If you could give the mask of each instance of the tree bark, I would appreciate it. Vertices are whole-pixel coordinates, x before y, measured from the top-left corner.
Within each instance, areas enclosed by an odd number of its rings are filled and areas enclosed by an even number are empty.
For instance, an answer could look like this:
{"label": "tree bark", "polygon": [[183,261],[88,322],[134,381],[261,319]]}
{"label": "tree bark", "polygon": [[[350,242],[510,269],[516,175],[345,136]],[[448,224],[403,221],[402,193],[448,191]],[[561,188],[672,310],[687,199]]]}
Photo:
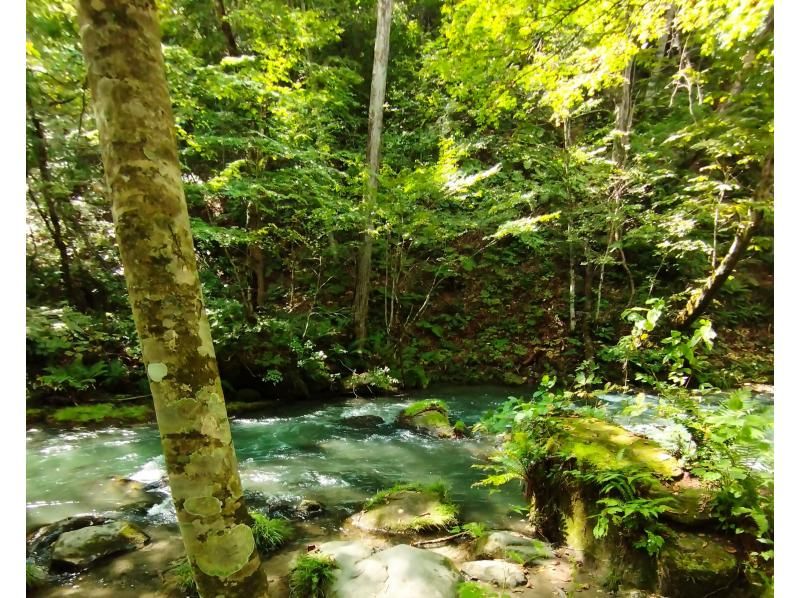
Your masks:
{"label": "tree bark", "polygon": [[[68,248],[63,235],[60,217],[58,213],[52,187],[52,180],[49,167],[49,159],[46,138],[43,125],[35,109],[31,95],[30,90],[26,90],[26,105],[33,131],[33,146],[37,165],[42,184],[41,195],[45,205],[45,209],[40,211],[40,215],[43,219],[46,227],[51,236],[59,256],[59,263],[64,291],[66,296],[73,306],[82,311],[86,306],[82,294],[77,292],[72,279],[71,261]],[[29,195],[35,201],[32,191]]]}
{"label": "tree bark", "polygon": [[227,12],[224,4],[224,0],[215,0],[215,7],[220,24],[221,29],[226,41],[227,51],[230,56],[235,57],[241,55],[233,31],[227,18]]}
{"label": "tree bark", "polygon": [[[248,261],[253,273],[253,286],[251,291],[253,310],[255,311],[264,305],[266,298],[266,285],[265,268],[266,262],[263,250],[259,242],[250,242],[248,245]],[[249,231],[256,231],[260,229],[262,225],[260,215],[252,202],[249,202],[247,210],[247,216],[246,229]]]}
{"label": "tree bark", "polygon": [[671,321],[672,327],[678,330],[686,330],[704,313],[732,273],[746,250],[753,235],[763,219],[763,210],[759,205],[770,196],[773,176],[773,156],[771,150],[762,164],[761,178],[755,193],[754,206],[749,209],[747,220],[740,224],[736,234],[727,253],[719,265],[700,288],[694,291],[684,307]]}
{"label": "tree bark", "polygon": [[174,504],[187,554],[201,597],[264,597],[268,592],[246,509],[207,317],[204,308],[178,159],[174,125],[164,68],[155,0],[80,0],[78,18],[100,139],[101,152],[129,297],[152,393]]}
{"label": "tree bark", "polygon": [[354,299],[354,319],[355,339],[360,348],[367,336],[367,324],[371,271],[371,261],[374,226],[372,215],[377,199],[378,177],[380,162],[380,149],[383,119],[383,112],[388,64],[390,31],[392,11],[392,0],[377,0],[377,21],[370,97],[367,153],[368,175],[367,186],[362,206],[365,226],[364,238],[358,253]]}

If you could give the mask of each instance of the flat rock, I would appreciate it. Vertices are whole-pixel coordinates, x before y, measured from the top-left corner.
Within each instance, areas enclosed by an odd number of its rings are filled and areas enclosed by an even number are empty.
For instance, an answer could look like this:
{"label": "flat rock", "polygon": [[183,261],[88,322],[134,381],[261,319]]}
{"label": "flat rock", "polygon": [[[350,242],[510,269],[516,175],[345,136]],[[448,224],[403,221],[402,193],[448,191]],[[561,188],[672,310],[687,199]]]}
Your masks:
{"label": "flat rock", "polygon": [[132,524],[124,521],[115,521],[102,525],[95,525],[62,533],[54,544],[52,558],[53,563],[66,565],[71,567],[84,568],[99,559],[109,555],[139,548],[145,545],[149,539],[147,535]]}
{"label": "flat rock", "polygon": [[500,560],[480,560],[466,562],[461,565],[460,570],[471,579],[493,584],[504,587],[515,587],[526,583],[526,577],[523,569],[521,565],[515,564]]}
{"label": "flat rock", "polygon": [[320,551],[333,557],[339,566],[330,593],[335,598],[407,598],[412,597],[435,598],[455,598],[461,577],[449,560],[438,554],[406,545],[399,545],[372,554],[372,549],[363,544],[347,542],[330,542],[320,546]]}
{"label": "flat rock", "polygon": [[433,493],[414,490],[402,490],[389,494],[384,501],[350,517],[348,521],[356,527],[370,531],[398,534],[444,528],[457,522],[453,509],[442,503],[437,495]]}
{"label": "flat rock", "polygon": [[552,549],[549,544],[526,536],[517,532],[500,530],[490,532],[480,538],[476,545],[476,554],[479,558],[523,560],[527,563],[537,560],[552,558],[553,554]]}

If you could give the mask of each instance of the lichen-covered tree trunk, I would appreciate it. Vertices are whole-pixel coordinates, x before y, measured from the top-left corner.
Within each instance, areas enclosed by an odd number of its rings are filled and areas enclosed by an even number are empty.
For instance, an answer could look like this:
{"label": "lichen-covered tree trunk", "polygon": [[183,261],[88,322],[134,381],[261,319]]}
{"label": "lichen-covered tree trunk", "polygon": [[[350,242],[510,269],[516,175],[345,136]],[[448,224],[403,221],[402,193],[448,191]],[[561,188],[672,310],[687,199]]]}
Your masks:
{"label": "lichen-covered tree trunk", "polygon": [[369,110],[369,126],[367,150],[368,174],[367,187],[362,208],[364,216],[365,228],[364,238],[358,252],[353,310],[355,338],[358,344],[362,345],[367,335],[367,323],[371,270],[371,260],[374,226],[372,215],[377,198],[378,174],[380,162],[380,148],[383,120],[383,111],[388,65],[390,29],[392,10],[392,0],[377,0],[377,20]]}
{"label": "lichen-covered tree trunk", "polygon": [[173,120],[164,68],[155,0],[79,0],[80,31],[99,132],[102,156],[115,226],[131,304],[156,411],[168,475],[182,536],[200,594],[204,597],[266,597],[266,584],[244,502],[208,321],[204,309],[178,159]]}

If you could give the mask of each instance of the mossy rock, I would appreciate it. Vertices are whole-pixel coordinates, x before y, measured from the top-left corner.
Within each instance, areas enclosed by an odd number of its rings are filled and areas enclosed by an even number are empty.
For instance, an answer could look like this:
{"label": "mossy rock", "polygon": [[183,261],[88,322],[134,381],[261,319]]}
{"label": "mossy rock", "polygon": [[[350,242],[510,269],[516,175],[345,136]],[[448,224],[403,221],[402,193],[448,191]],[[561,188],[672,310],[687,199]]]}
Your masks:
{"label": "mossy rock", "polygon": [[112,403],[98,403],[89,405],[82,405],[57,409],[47,418],[54,423],[62,425],[111,424],[134,423],[146,423],[154,420],[154,411],[150,405],[123,405]]}
{"label": "mossy rock", "polygon": [[621,427],[595,418],[582,417],[580,418],[561,418],[566,433],[560,440],[560,452],[566,454],[593,469],[604,471],[612,470],[641,469],[666,478],[674,478],[682,475],[683,471],[676,459],[655,442],[638,436]]}
{"label": "mossy rock", "polygon": [[730,586],[735,580],[738,574],[738,564],[734,548],[723,538],[717,535],[686,532],[674,532],[660,552],[658,563],[658,592],[663,595],[678,598],[692,598],[705,596]]}
{"label": "mossy rock", "polygon": [[697,527],[706,526],[716,520],[712,511],[712,506],[716,493],[714,489],[700,485],[695,479],[689,479],[688,484],[681,481],[669,487],[661,487],[653,488],[649,493],[653,498],[666,497],[671,497],[674,501],[673,505],[663,515],[664,519],[690,527]]}
{"label": "mossy rock", "polygon": [[442,400],[425,400],[414,403],[403,410],[398,417],[396,422],[399,427],[420,431],[441,438],[455,438],[455,432],[449,420],[449,411],[447,406]]}
{"label": "mossy rock", "polygon": [[392,534],[407,534],[445,529],[458,523],[458,507],[448,500],[443,492],[435,487],[427,487],[415,484],[406,484],[379,493],[365,504],[364,510],[349,519],[350,523],[361,529]]}

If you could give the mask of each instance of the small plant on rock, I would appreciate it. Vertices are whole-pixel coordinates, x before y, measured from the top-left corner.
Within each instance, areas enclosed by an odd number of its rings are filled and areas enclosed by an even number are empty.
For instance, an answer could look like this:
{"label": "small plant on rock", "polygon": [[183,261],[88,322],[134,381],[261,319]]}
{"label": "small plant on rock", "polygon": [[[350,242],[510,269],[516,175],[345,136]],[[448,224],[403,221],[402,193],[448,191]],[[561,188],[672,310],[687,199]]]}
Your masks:
{"label": "small plant on rock", "polygon": [[295,598],[327,598],[330,586],[333,581],[337,567],[335,561],[329,556],[319,553],[310,553],[299,557],[290,574],[290,597]]}
{"label": "small plant on rock", "polygon": [[266,553],[274,550],[286,543],[292,534],[292,529],[290,524],[286,520],[278,518],[270,518],[264,515],[257,513],[250,513],[253,520],[252,528],[257,548]]}

